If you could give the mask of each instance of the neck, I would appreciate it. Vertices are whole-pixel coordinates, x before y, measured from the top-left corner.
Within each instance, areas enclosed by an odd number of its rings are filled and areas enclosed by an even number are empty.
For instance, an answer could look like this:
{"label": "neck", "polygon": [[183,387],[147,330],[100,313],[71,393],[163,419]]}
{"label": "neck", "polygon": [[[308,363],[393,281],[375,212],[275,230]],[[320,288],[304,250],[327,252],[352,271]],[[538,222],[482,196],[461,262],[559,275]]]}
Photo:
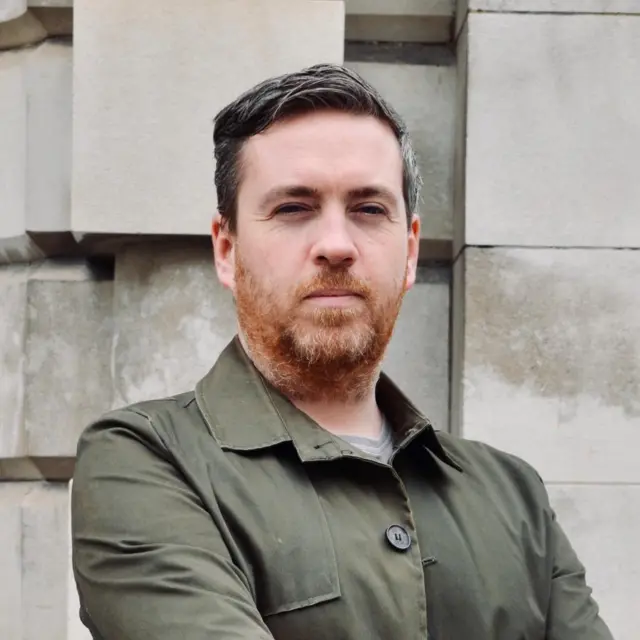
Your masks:
{"label": "neck", "polygon": [[382,415],[377,405],[375,393],[375,384],[379,375],[379,370],[377,366],[364,385],[360,380],[359,389],[366,389],[366,393],[359,393],[349,396],[340,396],[340,394],[327,394],[321,397],[308,397],[291,393],[269,374],[269,367],[253,354],[249,348],[243,332],[238,332],[241,345],[260,373],[285,395],[300,410],[305,413],[324,429],[333,434],[358,436],[376,438],[380,435],[382,428]]}
{"label": "neck", "polygon": [[292,399],[293,404],[299,409],[308,415],[323,428],[333,434],[351,436],[358,436],[372,438],[378,438],[382,430],[382,416],[376,402],[374,390],[367,397],[355,402],[312,402],[296,399]]}

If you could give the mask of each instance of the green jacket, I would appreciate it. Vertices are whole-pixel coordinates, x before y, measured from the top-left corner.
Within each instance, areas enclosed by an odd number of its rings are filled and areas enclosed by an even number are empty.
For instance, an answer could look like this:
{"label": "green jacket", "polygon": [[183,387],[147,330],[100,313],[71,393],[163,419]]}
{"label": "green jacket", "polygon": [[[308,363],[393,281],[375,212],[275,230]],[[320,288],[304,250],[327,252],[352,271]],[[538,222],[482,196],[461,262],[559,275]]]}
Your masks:
{"label": "green jacket", "polygon": [[436,432],[387,377],[382,376],[377,389],[379,405],[398,436],[397,449],[388,466],[353,449],[321,428],[265,382],[249,361],[236,338],[193,392],[113,411],[88,427],[80,440],[72,495],[73,563],[81,604],[81,616],[96,640],[494,640],[612,640],[585,583],[584,570],[553,515],[543,483],[534,470],[521,460],[483,445]]}

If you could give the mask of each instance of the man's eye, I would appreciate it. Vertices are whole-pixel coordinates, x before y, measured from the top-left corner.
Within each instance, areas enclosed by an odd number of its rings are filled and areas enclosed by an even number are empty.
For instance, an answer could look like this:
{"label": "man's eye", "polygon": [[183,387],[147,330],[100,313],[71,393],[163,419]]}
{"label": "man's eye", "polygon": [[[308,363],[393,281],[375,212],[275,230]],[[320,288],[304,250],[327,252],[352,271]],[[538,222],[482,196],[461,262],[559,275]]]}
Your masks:
{"label": "man's eye", "polygon": [[279,206],[275,210],[273,215],[293,215],[309,211],[309,207],[305,205],[298,203],[290,203]]}
{"label": "man's eye", "polygon": [[369,216],[382,215],[386,215],[386,210],[382,207],[378,205],[368,204],[364,204],[366,205],[361,205],[356,208],[357,213],[362,213]]}

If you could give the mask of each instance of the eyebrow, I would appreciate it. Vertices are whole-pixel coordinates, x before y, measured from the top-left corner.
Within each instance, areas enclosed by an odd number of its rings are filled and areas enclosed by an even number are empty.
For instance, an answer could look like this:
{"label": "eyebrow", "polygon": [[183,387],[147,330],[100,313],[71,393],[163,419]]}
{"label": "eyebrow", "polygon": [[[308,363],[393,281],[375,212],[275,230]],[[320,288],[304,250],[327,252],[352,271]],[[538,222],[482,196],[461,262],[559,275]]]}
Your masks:
{"label": "eyebrow", "polygon": [[[290,198],[321,199],[322,195],[319,189],[314,188],[301,185],[293,185],[274,188],[269,191],[261,201],[260,206],[262,209],[266,208],[272,203],[281,199]],[[354,200],[372,198],[383,198],[397,206],[397,199],[394,193],[389,189],[383,186],[375,185],[353,188],[347,192],[348,200]]]}

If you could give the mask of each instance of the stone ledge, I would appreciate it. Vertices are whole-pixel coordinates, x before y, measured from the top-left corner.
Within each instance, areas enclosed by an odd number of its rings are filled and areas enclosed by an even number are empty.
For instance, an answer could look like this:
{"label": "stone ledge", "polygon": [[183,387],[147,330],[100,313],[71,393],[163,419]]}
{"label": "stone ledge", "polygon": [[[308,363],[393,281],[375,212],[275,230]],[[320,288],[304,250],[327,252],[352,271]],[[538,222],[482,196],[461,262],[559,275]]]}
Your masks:
{"label": "stone ledge", "polygon": [[[434,43],[451,42],[454,19],[454,0],[407,0],[391,3],[378,0],[345,0],[345,35],[347,40],[359,41]],[[10,20],[23,19],[24,24],[12,25],[13,36],[12,40],[13,44],[7,44],[6,49],[36,42],[49,36],[60,35],[71,35],[73,31],[73,0],[24,0],[13,0],[4,14],[0,12],[0,23]],[[34,17],[40,22],[47,35],[43,35],[42,30],[35,31]],[[28,7],[31,18],[24,18]],[[16,38],[18,28],[21,36]],[[28,30],[29,23],[33,26]]]}

